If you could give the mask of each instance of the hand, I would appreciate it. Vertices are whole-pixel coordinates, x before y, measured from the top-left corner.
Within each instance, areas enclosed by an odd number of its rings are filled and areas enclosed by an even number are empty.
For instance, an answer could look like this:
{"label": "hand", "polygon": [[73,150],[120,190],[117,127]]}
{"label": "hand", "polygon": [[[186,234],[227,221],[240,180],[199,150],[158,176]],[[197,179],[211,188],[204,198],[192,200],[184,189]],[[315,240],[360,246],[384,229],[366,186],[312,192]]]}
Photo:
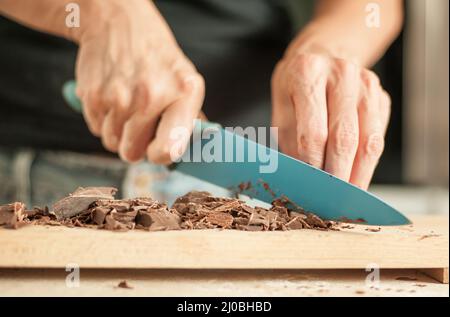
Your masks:
{"label": "hand", "polygon": [[[80,33],[76,73],[78,84],[77,94],[84,104],[84,117],[91,132],[101,138],[104,147],[112,152],[118,152],[122,159],[131,162],[137,161],[146,156],[153,163],[167,164],[171,162],[171,147],[181,140],[171,140],[170,133],[172,128],[179,127],[192,131],[193,121],[199,114],[204,98],[204,80],[180,49],[169,28],[150,0],[112,1],[100,2],[102,7],[97,7],[94,21],[87,22],[87,28]],[[189,135],[181,143],[187,144]]]}
{"label": "hand", "polygon": [[273,126],[279,127],[279,145],[281,150],[286,153],[362,188],[367,189],[379,159],[384,149],[384,137],[390,114],[390,97],[381,87],[378,77],[371,71],[346,60],[323,54],[292,53],[279,62],[274,72],[272,80],[273,114]]}

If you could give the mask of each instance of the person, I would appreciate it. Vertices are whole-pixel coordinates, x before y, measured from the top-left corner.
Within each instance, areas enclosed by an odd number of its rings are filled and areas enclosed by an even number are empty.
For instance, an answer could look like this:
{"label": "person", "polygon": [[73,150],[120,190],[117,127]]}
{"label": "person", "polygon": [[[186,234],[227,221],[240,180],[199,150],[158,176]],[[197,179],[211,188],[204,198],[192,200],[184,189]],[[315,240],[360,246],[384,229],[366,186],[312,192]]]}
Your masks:
{"label": "person", "polygon": [[[209,119],[226,125],[255,126],[271,125],[278,128],[278,139],[280,150],[366,190],[384,148],[384,136],[390,116],[390,99],[377,76],[370,68],[383,54],[402,29],[403,11],[401,0],[325,0],[307,1],[261,0],[199,0],[195,1],[167,0],[70,0],[2,0],[0,4],[0,115],[0,201],[23,199],[34,202],[49,201],[60,191],[70,191],[69,186],[95,184],[120,185],[127,166],[115,158],[93,155],[105,151],[117,154],[123,162],[136,162],[144,159],[157,164],[168,164],[173,141],[169,135],[172,128],[181,127],[192,130],[192,121],[203,110]],[[78,84],[76,93],[84,104],[83,117],[65,106],[60,93],[62,84],[75,76]],[[296,30],[292,17],[295,12],[306,15],[306,7],[315,6],[309,21]],[[75,4],[79,12],[79,26],[67,25],[68,6]]]}

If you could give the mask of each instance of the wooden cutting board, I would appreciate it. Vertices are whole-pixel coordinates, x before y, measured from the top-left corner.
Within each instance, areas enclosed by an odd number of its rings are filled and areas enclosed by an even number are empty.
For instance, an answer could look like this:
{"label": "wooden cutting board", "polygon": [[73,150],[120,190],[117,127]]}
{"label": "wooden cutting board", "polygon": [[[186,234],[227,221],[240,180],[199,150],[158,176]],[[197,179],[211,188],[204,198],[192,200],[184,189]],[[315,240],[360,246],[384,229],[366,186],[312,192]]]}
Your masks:
{"label": "wooden cutting board", "polygon": [[303,230],[279,232],[246,232],[230,230],[205,230],[183,231],[149,232],[136,230],[127,232],[112,232],[103,230],[42,226],[30,226],[15,230],[0,228],[0,268],[63,268],[70,264],[76,264],[83,268],[155,268],[202,269],[362,269],[375,266],[385,269],[411,268],[424,270],[442,282],[448,282],[449,245],[448,232],[448,217],[428,217],[413,219],[415,225],[399,227],[382,227],[379,232],[370,231],[377,228],[358,225],[351,229],[341,229],[341,231],[325,231]]}

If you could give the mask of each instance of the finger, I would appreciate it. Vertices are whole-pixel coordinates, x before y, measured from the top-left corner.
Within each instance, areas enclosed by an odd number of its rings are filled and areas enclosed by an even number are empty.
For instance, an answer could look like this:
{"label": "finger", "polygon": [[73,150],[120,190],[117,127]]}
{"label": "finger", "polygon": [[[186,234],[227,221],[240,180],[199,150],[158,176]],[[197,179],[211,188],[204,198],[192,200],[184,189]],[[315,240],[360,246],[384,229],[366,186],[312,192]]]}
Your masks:
{"label": "finger", "polygon": [[328,99],[328,116],[329,124],[328,128],[329,134],[326,152],[325,169],[328,172],[345,181],[348,181],[351,175],[352,168],[358,145],[358,116],[357,109],[358,95],[360,88],[360,83],[359,74],[357,66],[344,61],[338,60],[329,84],[327,95]]}
{"label": "finger", "polygon": [[131,113],[131,94],[128,87],[123,84],[117,83],[110,84],[105,92],[105,101],[108,105],[110,109],[103,122],[101,131],[102,141],[105,148],[113,152],[117,152],[122,134],[123,127]]}
{"label": "finger", "polygon": [[151,87],[146,82],[141,84],[137,85],[132,101],[135,111],[128,119],[125,123],[122,133],[119,146],[119,155],[123,161],[136,162],[144,158],[147,146],[153,138],[158,120],[162,107],[157,105],[162,101],[154,96],[156,95],[150,92]]}
{"label": "finger", "polygon": [[383,135],[386,135],[387,129],[389,124],[391,113],[391,99],[389,95],[385,90],[380,87],[381,91],[380,100],[380,104],[381,122],[383,129]]}
{"label": "finger", "polygon": [[83,104],[83,116],[88,127],[91,133],[99,137],[101,133],[102,124],[107,111],[106,105],[102,101],[103,80],[105,71],[101,65],[96,65],[94,66],[88,63],[96,53],[97,48],[99,47],[87,45],[82,50],[81,48],[76,63],[76,72],[77,86],[76,93]]}
{"label": "finger", "polygon": [[[204,83],[203,78],[199,75],[194,75],[183,80],[184,84],[183,89],[185,97],[180,98],[166,109],[164,111],[160,119],[157,129],[155,138],[150,144],[147,149],[147,156],[150,161],[157,164],[169,164],[182,155],[189,141],[189,138],[192,132],[194,119],[198,117],[204,98]],[[174,138],[173,132],[177,130],[186,132],[181,134],[176,133],[178,138]]]}
{"label": "finger", "polygon": [[384,132],[386,128],[386,115],[382,113],[381,108],[381,88],[377,76],[369,71],[363,71],[361,77],[363,86],[361,99],[358,107],[360,131],[359,145],[353,167],[350,182],[363,189],[367,189],[384,148]]}
{"label": "finger", "polygon": [[106,108],[101,98],[101,89],[97,88],[93,88],[82,96],[83,108],[83,116],[90,131],[94,135],[98,137],[101,135],[101,131],[104,118],[106,114]]}
{"label": "finger", "polygon": [[306,56],[300,55],[293,64],[288,66],[293,75],[289,76],[289,89],[295,111],[297,138],[297,151],[299,159],[318,168],[323,168],[328,131],[327,130],[327,114],[326,91],[327,72],[326,61],[320,57],[312,55]]}
{"label": "finger", "polygon": [[275,136],[280,149],[284,153],[290,156],[298,158],[297,143],[297,136],[295,114],[294,106],[286,88],[286,84],[283,80],[284,77],[280,75],[286,70],[282,69],[286,66],[281,61],[277,66],[271,81],[272,91],[272,126],[278,128],[277,135]]}

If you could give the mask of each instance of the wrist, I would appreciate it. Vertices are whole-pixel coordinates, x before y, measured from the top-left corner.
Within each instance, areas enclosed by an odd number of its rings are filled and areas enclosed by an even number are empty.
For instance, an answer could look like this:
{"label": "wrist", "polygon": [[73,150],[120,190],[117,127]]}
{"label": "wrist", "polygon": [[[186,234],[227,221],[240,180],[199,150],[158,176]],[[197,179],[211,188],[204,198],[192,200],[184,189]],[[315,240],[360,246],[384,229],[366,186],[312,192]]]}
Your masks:
{"label": "wrist", "polygon": [[365,61],[359,48],[361,43],[357,41],[341,40],[350,38],[348,34],[344,37],[340,34],[333,33],[320,22],[312,21],[301,31],[291,43],[287,49],[284,57],[288,58],[294,55],[309,54],[326,56],[332,58],[338,58],[353,62],[360,65],[364,65]]}
{"label": "wrist", "polygon": [[151,1],[145,0],[129,0],[125,1],[121,0],[110,0],[106,1],[96,0],[88,0],[80,4],[80,28],[68,28],[69,30],[67,36],[68,37],[75,42],[79,43],[106,30],[112,29],[116,25],[123,28],[126,24],[130,25],[134,19],[138,19],[143,15],[149,15],[152,19],[156,8]]}

